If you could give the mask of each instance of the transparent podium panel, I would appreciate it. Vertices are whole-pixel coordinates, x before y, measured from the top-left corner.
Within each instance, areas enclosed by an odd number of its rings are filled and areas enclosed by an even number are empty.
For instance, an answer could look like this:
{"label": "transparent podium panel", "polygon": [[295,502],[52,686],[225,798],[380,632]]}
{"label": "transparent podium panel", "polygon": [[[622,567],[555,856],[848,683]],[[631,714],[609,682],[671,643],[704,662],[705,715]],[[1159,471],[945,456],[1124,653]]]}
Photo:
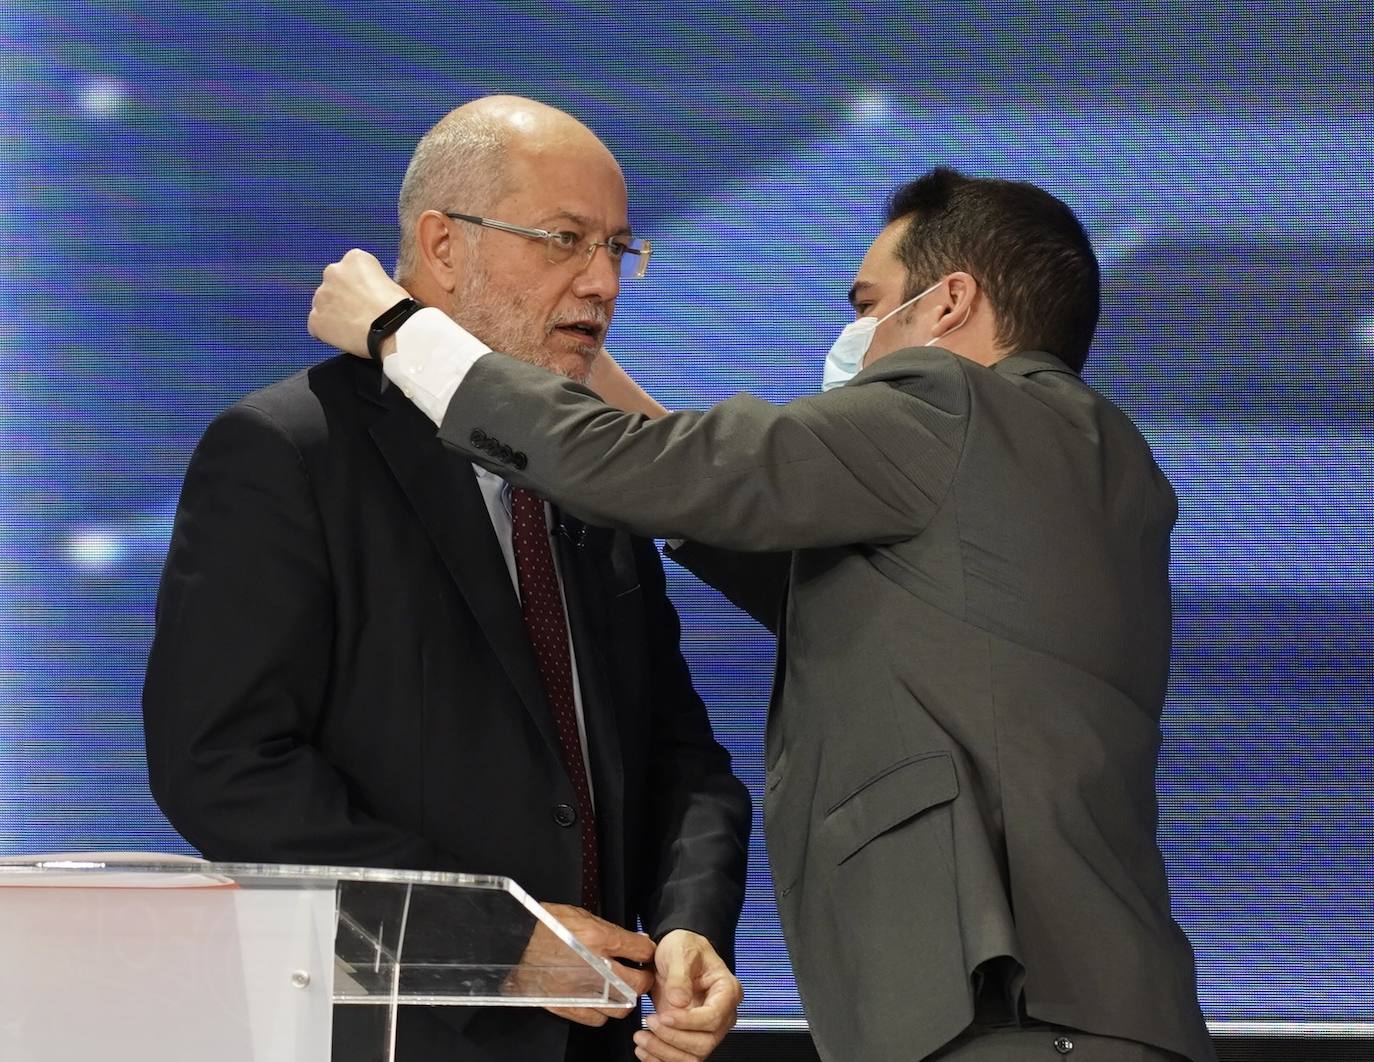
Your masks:
{"label": "transparent podium panel", "polygon": [[[512,881],[501,877],[329,867],[219,864],[168,856],[83,855],[0,859],[0,938],[7,943],[0,965],[0,1060],[7,1062],[183,1062],[329,1062],[334,1056],[387,1062],[394,1057],[397,1015],[407,1006],[588,1006],[630,1009],[635,992]],[[348,1044],[332,1043],[335,1029],[347,1029]],[[335,1021],[335,1008],[348,1008],[349,1021]]]}

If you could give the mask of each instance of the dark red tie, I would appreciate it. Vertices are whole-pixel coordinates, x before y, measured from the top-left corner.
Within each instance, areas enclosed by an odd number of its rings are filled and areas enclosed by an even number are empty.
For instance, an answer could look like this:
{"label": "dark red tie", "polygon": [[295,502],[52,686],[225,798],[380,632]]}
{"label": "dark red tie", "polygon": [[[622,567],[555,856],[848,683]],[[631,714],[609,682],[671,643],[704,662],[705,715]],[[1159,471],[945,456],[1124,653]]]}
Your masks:
{"label": "dark red tie", "polygon": [[554,718],[564,765],[573,785],[582,832],[582,907],[595,912],[599,907],[599,883],[597,831],[577,721],[568,629],[550,543],[543,499],[525,488],[512,490],[512,510],[514,551],[523,616]]}

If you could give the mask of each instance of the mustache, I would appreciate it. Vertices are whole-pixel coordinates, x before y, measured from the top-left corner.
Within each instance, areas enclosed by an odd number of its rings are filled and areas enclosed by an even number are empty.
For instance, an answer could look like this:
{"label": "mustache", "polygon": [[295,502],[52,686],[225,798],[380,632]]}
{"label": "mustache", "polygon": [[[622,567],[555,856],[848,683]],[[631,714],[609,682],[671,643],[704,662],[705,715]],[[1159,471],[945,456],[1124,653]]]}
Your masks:
{"label": "mustache", "polygon": [[603,305],[591,305],[580,311],[564,311],[556,314],[550,318],[546,326],[546,332],[551,334],[554,329],[566,325],[582,325],[595,328],[600,331],[604,331],[609,324],[610,314]]}

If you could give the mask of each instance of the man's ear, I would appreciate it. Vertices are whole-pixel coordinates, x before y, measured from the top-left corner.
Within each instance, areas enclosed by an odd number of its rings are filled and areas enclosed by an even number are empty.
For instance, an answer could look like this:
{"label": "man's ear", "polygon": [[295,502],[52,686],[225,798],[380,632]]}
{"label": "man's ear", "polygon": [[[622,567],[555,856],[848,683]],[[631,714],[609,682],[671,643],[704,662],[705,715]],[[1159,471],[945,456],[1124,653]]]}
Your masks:
{"label": "man's ear", "polygon": [[416,221],[416,248],[423,267],[442,290],[451,293],[457,289],[466,266],[466,249],[455,236],[454,228],[449,219],[437,210],[426,210],[420,214]]}
{"label": "man's ear", "polygon": [[938,316],[932,326],[932,339],[937,339],[967,322],[975,310],[981,294],[977,279],[965,272],[955,272],[948,276],[945,283],[948,294],[940,300]]}

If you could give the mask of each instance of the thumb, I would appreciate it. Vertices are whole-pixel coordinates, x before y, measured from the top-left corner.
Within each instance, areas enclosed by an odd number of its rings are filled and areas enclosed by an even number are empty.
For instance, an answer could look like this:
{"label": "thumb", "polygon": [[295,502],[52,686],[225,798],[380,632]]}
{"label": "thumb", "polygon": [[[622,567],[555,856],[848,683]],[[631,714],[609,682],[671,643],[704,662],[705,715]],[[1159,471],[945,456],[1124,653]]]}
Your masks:
{"label": "thumb", "polygon": [[675,1007],[686,1007],[691,1004],[693,996],[693,977],[699,956],[696,947],[690,944],[685,944],[672,949],[669,956],[664,982],[666,998],[669,1004]]}

